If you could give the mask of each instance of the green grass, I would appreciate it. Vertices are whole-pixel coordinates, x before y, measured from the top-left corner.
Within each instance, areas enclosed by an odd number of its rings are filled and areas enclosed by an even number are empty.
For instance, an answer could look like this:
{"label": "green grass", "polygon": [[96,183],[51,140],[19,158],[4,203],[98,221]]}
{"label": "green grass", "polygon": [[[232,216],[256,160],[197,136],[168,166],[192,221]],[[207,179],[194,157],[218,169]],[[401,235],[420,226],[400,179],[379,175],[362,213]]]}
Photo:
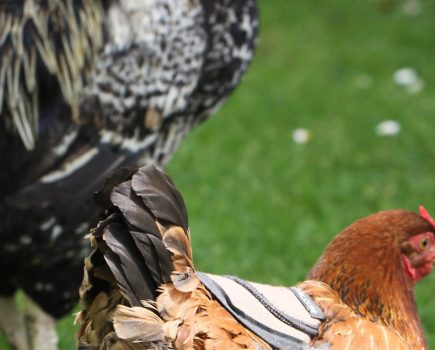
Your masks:
{"label": "green grass", "polygon": [[[242,85],[218,114],[190,135],[167,169],[185,198],[189,211],[195,261],[198,268],[209,272],[234,274],[264,282],[292,284],[302,279],[333,235],[358,218],[379,210],[398,207],[416,210],[419,204],[424,204],[430,212],[435,213],[435,39],[435,1],[424,1],[422,13],[414,18],[402,13],[402,1],[375,0],[352,2],[342,0],[318,1],[260,0],[262,26],[260,46],[255,61]],[[435,275],[422,281],[417,288],[419,310],[431,349],[435,347]],[[393,72],[404,66],[414,67],[425,81],[425,88],[419,94],[409,95],[392,81]],[[403,128],[398,136],[381,138],[374,133],[375,126],[384,119],[396,119]],[[59,322],[61,349],[74,349],[72,317]],[[292,142],[292,132],[297,126],[311,130],[312,140],[304,146]],[[392,6],[387,11],[380,10],[380,3]],[[368,80],[370,87],[361,87],[361,80]]]}

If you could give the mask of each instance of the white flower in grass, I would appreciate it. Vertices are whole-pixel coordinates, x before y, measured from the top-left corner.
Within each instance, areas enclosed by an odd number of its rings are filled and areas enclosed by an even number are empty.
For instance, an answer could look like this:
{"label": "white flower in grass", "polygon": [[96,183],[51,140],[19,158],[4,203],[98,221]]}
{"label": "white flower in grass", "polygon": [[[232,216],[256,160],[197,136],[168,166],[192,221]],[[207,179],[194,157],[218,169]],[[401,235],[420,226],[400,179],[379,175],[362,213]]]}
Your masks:
{"label": "white flower in grass", "polygon": [[398,134],[400,132],[401,128],[400,124],[397,121],[393,120],[385,120],[377,125],[375,131],[378,136],[394,136]]}
{"label": "white flower in grass", "polygon": [[414,94],[418,93],[423,90],[424,86],[425,85],[423,80],[419,79],[416,82],[406,87],[406,91],[409,93]]}
{"label": "white flower in grass", "polygon": [[403,14],[413,17],[420,15],[422,11],[422,3],[418,0],[407,0],[403,3],[402,8]]}
{"label": "white flower in grass", "polygon": [[424,81],[420,78],[415,69],[408,67],[403,68],[399,69],[395,72],[393,76],[394,82],[398,85],[403,87],[409,93],[415,94],[421,91],[424,87]]}
{"label": "white flower in grass", "polygon": [[293,141],[298,144],[305,144],[310,140],[311,136],[311,135],[310,131],[304,128],[298,128],[294,130],[293,129],[292,137]]}
{"label": "white flower in grass", "polygon": [[404,67],[397,70],[394,74],[394,80],[396,84],[401,86],[405,86],[413,84],[418,80],[418,76],[416,72],[413,68],[408,67]]}

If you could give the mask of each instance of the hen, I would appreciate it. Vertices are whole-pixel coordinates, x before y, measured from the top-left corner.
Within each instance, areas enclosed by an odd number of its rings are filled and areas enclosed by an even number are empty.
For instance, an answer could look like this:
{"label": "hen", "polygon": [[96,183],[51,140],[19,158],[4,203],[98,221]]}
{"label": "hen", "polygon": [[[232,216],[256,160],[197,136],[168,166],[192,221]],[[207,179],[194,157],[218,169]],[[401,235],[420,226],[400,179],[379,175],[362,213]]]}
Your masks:
{"label": "hen", "polygon": [[[192,259],[187,214],[182,197],[168,177],[151,166],[135,172],[128,170],[114,174],[95,198],[98,204],[104,207],[107,215],[89,235],[94,250],[85,261],[85,276],[80,290],[82,309],[77,318],[81,326],[78,337],[80,349],[282,349],[427,349],[414,298],[413,285],[430,273],[435,259],[435,222],[422,207],[420,215],[402,210],[390,210],[377,213],[355,222],[334,238],[309,274],[309,279],[293,288],[275,287],[244,281],[236,277],[208,275],[195,270]],[[303,312],[311,314],[311,319],[303,317]],[[294,312],[303,303],[305,309]],[[258,304],[264,309],[254,312]],[[262,312],[261,317],[255,316],[255,312]]]}
{"label": "hen", "polygon": [[[0,173],[0,268],[3,274],[0,289],[0,314],[9,316],[0,318],[0,326],[20,349],[28,348],[22,340],[27,337],[14,334],[23,328],[23,320],[14,306],[12,296],[19,287],[29,296],[27,321],[38,320],[54,329],[54,318],[67,314],[78,301],[78,289],[82,276],[82,262],[87,248],[82,236],[98,217],[90,195],[100,187],[108,174],[121,165],[155,164],[164,167],[185,135],[220,106],[239,83],[253,56],[258,30],[258,16],[255,0],[91,0],[0,0],[0,155],[3,169]],[[41,350],[51,333],[40,336],[34,348]]]}

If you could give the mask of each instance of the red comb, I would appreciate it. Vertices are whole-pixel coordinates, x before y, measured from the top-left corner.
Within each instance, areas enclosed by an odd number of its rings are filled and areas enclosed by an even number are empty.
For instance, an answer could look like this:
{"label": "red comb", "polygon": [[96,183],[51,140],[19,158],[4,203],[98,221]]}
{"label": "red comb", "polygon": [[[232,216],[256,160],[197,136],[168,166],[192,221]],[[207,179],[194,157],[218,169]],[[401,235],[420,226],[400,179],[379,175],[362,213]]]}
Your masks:
{"label": "red comb", "polygon": [[426,209],[422,206],[420,206],[419,209],[420,216],[430,223],[435,229],[435,221],[430,215]]}

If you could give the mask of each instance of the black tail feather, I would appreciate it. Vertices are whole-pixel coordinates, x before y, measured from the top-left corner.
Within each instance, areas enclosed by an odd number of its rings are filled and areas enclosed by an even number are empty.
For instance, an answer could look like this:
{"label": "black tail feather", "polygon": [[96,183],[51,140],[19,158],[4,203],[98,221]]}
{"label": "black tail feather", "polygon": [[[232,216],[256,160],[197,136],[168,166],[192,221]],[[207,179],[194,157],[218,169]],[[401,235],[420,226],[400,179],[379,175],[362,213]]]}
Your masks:
{"label": "black tail feather", "polygon": [[174,225],[183,227],[184,230],[188,231],[188,221],[187,210],[183,199],[173,183],[169,177],[155,168],[151,166],[140,169],[137,173],[133,175],[132,182],[133,189],[138,196],[142,198],[143,201],[156,218],[172,223]]}
{"label": "black tail feather", "polygon": [[127,296],[132,305],[136,306],[140,306],[140,300],[154,299],[155,295],[156,283],[153,278],[153,274],[152,270],[155,270],[155,261],[151,260],[149,256],[143,256],[136,246],[134,241],[131,236],[129,231],[119,223],[113,223],[104,230],[103,239],[109,249],[116,257],[116,259],[111,259],[112,263],[116,265],[117,270],[114,274],[116,281],[120,279],[128,290]]}
{"label": "black tail feather", "polygon": [[[144,257],[148,254],[153,254],[153,260],[157,262],[156,269],[155,273],[153,274],[154,278],[153,278],[158,284],[170,282],[170,275],[173,271],[173,267],[171,259],[171,255],[163,243],[160,239],[152,235],[145,235],[139,232],[132,231],[131,233],[139,250]],[[145,257],[145,261],[149,261],[152,259],[146,259]]]}
{"label": "black tail feather", "polygon": [[112,204],[120,210],[125,220],[129,225],[131,230],[132,229],[159,237],[160,233],[154,219],[145,206],[141,198],[136,195],[133,190],[131,184],[131,180],[120,184],[113,189],[110,197]]}
{"label": "black tail feather", "polygon": [[129,282],[122,269],[119,257],[111,250],[107,250],[104,256],[106,262],[114,276],[118,287],[122,293],[128,300],[131,305],[137,305],[140,301],[132,291],[132,288]]}
{"label": "black tail feather", "polygon": [[140,169],[131,177],[131,170],[117,172],[107,181],[102,191],[96,194],[96,201],[104,206],[107,211],[107,219],[101,222],[93,234],[98,243],[98,249],[102,254],[116,281],[116,284],[131,306],[141,306],[140,300],[156,300],[159,285],[171,282],[170,276],[174,269],[172,255],[163,242],[163,236],[170,225],[180,226],[188,238],[188,225],[187,212],[183,199],[169,178],[151,165]]}

